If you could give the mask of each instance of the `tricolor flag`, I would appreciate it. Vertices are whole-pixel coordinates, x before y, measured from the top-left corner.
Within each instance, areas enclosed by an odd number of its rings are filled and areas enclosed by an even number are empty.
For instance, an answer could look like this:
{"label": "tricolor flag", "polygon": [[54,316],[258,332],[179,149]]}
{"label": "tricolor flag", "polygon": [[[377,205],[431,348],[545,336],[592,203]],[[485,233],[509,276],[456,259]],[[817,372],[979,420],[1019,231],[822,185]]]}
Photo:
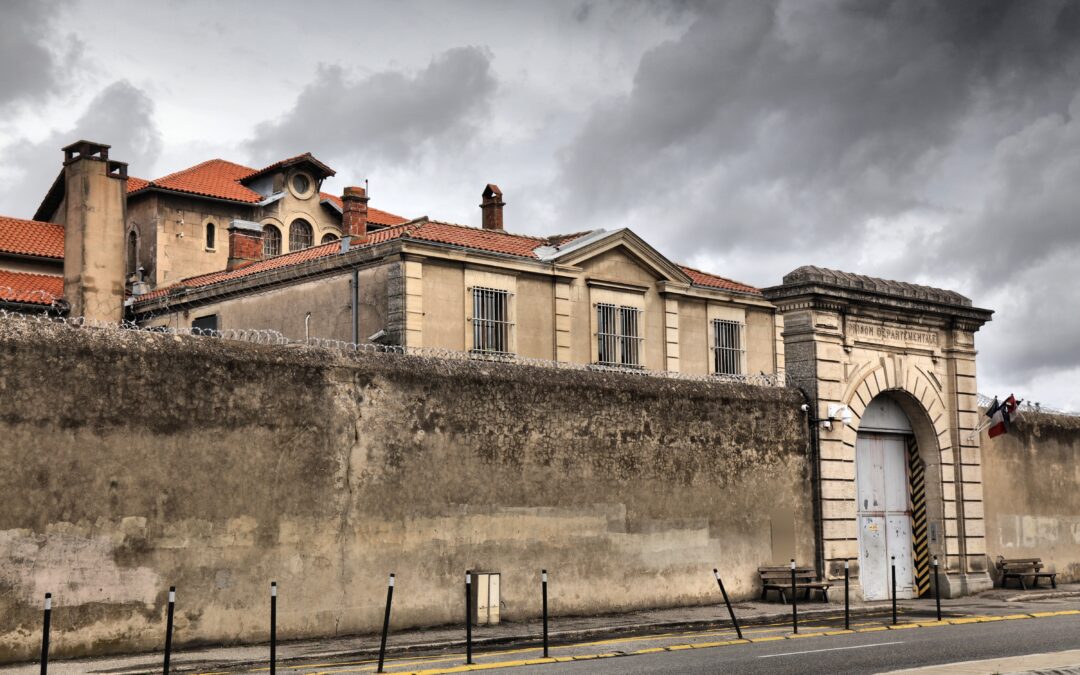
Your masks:
{"label": "tricolor flag", "polygon": [[1010,427],[1012,422],[1012,417],[1015,413],[1017,408],[1017,402],[1014,395],[1011,395],[1001,403],[996,398],[986,413],[990,419],[988,431],[988,436],[991,438],[1008,433]]}

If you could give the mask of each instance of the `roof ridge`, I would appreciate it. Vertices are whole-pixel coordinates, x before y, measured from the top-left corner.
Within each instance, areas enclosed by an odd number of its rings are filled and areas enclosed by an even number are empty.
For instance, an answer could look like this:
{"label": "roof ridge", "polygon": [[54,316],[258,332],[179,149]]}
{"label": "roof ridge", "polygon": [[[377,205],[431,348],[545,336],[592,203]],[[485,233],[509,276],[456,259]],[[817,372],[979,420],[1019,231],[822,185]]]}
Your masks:
{"label": "roof ridge", "polygon": [[548,238],[535,235],[531,235],[515,233],[502,230],[494,230],[432,219],[426,219],[424,222],[465,229],[472,231],[497,235],[502,235],[533,240],[540,242],[546,243]]}
{"label": "roof ridge", "polygon": [[[213,158],[191,166],[157,178],[149,180],[148,183],[155,184],[159,181],[164,181],[195,170],[214,163],[221,163],[228,164],[247,171],[254,174],[257,170],[241,164],[220,158]],[[240,178],[235,179],[239,182]]]}

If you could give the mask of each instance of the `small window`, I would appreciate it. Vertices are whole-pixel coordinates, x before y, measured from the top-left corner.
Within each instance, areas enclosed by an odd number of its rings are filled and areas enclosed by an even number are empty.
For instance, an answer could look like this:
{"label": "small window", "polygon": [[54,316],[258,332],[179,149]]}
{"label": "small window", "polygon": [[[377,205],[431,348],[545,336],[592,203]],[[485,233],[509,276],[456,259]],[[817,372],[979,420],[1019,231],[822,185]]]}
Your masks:
{"label": "small window", "polygon": [[215,250],[216,246],[216,226],[211,222],[206,224],[205,233],[205,247],[209,250]]}
{"label": "small window", "polygon": [[474,286],[472,290],[473,302],[473,351],[486,353],[507,354],[511,353],[510,332],[513,325],[509,315],[509,299],[510,295],[508,291]]}
{"label": "small window", "polygon": [[742,324],[735,321],[718,319],[713,321],[713,347],[714,373],[721,375],[741,375],[743,370],[742,365],[744,351],[743,347]]}
{"label": "small window", "polygon": [[138,265],[138,236],[135,230],[129,232],[127,243],[127,274],[130,276],[136,274]]}
{"label": "small window", "polygon": [[335,234],[329,233],[323,236],[321,240],[321,244],[326,244],[331,243],[339,239]]}
{"label": "small window", "polygon": [[275,256],[281,254],[282,240],[282,235],[280,230],[274,225],[265,225],[263,231],[264,258]]}
{"label": "small window", "polygon": [[298,195],[306,195],[310,189],[311,185],[311,181],[310,177],[302,173],[296,173],[292,179],[292,183],[293,191]]}
{"label": "small window", "polygon": [[631,307],[600,303],[597,307],[598,364],[604,365],[640,367],[642,363],[641,356],[643,339],[640,334],[640,322],[641,310]]}
{"label": "small window", "polygon": [[309,248],[313,245],[313,227],[305,220],[301,219],[297,219],[290,224],[289,235],[289,251],[296,251]]}
{"label": "small window", "polygon": [[218,315],[214,314],[196,318],[192,322],[192,329],[204,331],[218,331]]}

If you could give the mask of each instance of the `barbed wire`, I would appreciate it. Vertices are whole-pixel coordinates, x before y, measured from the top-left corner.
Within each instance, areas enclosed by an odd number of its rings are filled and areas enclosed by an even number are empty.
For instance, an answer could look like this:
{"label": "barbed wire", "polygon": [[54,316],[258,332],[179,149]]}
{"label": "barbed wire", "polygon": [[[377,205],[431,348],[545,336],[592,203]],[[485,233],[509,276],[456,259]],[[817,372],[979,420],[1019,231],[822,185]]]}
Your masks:
{"label": "barbed wire", "polygon": [[[1080,412],[1067,411],[1043,405],[1038,402],[1032,402],[1026,399],[1022,399],[1018,404],[1018,409],[1021,413],[1028,412],[1080,417]],[[982,408],[988,408],[997,400],[996,397],[992,397],[979,393],[977,397],[978,406]]]}
{"label": "barbed wire", "polygon": [[262,345],[289,347],[302,346],[346,353],[361,353],[415,356],[445,361],[482,361],[567,370],[622,374],[636,376],[714,383],[723,382],[769,387],[797,387],[795,374],[785,371],[775,374],[764,373],[736,375],[726,374],[698,375],[633,367],[572,363],[501,353],[472,352],[430,347],[413,347],[372,343],[356,343],[324,338],[312,337],[302,340],[292,340],[279,331],[270,329],[214,329],[193,327],[145,326],[132,322],[117,323],[78,317],[55,316],[46,312],[30,313],[0,309],[0,321],[49,324],[76,329],[91,329],[188,336],[244,342]]}

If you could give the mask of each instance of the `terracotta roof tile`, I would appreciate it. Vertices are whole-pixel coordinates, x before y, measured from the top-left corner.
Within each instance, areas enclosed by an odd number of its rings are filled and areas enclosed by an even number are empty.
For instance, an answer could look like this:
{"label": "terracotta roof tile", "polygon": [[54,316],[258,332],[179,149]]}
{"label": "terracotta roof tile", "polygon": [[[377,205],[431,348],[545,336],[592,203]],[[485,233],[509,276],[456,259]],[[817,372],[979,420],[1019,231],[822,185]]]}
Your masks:
{"label": "terracotta roof tile", "polygon": [[[389,226],[398,225],[409,221],[402,217],[379,209],[368,207],[368,221],[375,224],[385,226]],[[341,197],[324,192],[320,192],[321,199],[329,200],[333,202],[340,211],[343,207]]]}
{"label": "terracotta roof tile", "polygon": [[708,273],[692,268],[684,266],[679,266],[692,280],[695,285],[757,295],[762,294],[760,289],[716,275]]}
{"label": "terracotta roof tile", "polygon": [[538,247],[550,245],[549,241],[545,238],[514,234],[459,225],[436,221],[420,221],[408,227],[407,237],[422,240],[526,258],[537,259],[537,254],[533,251]]}
{"label": "terracotta roof tile", "polygon": [[57,259],[64,259],[64,229],[62,225],[38,221],[18,219],[0,216],[0,252]]}
{"label": "terracotta roof tile", "polygon": [[0,270],[0,301],[49,306],[54,300],[62,298],[64,287],[64,281],[62,276],[58,276]]}
{"label": "terracotta roof tile", "polygon": [[256,203],[264,199],[259,193],[244,186],[238,181],[256,172],[255,169],[219,159],[213,159],[149,182],[134,189],[129,179],[128,195],[148,187],[152,187],[245,203]]}

